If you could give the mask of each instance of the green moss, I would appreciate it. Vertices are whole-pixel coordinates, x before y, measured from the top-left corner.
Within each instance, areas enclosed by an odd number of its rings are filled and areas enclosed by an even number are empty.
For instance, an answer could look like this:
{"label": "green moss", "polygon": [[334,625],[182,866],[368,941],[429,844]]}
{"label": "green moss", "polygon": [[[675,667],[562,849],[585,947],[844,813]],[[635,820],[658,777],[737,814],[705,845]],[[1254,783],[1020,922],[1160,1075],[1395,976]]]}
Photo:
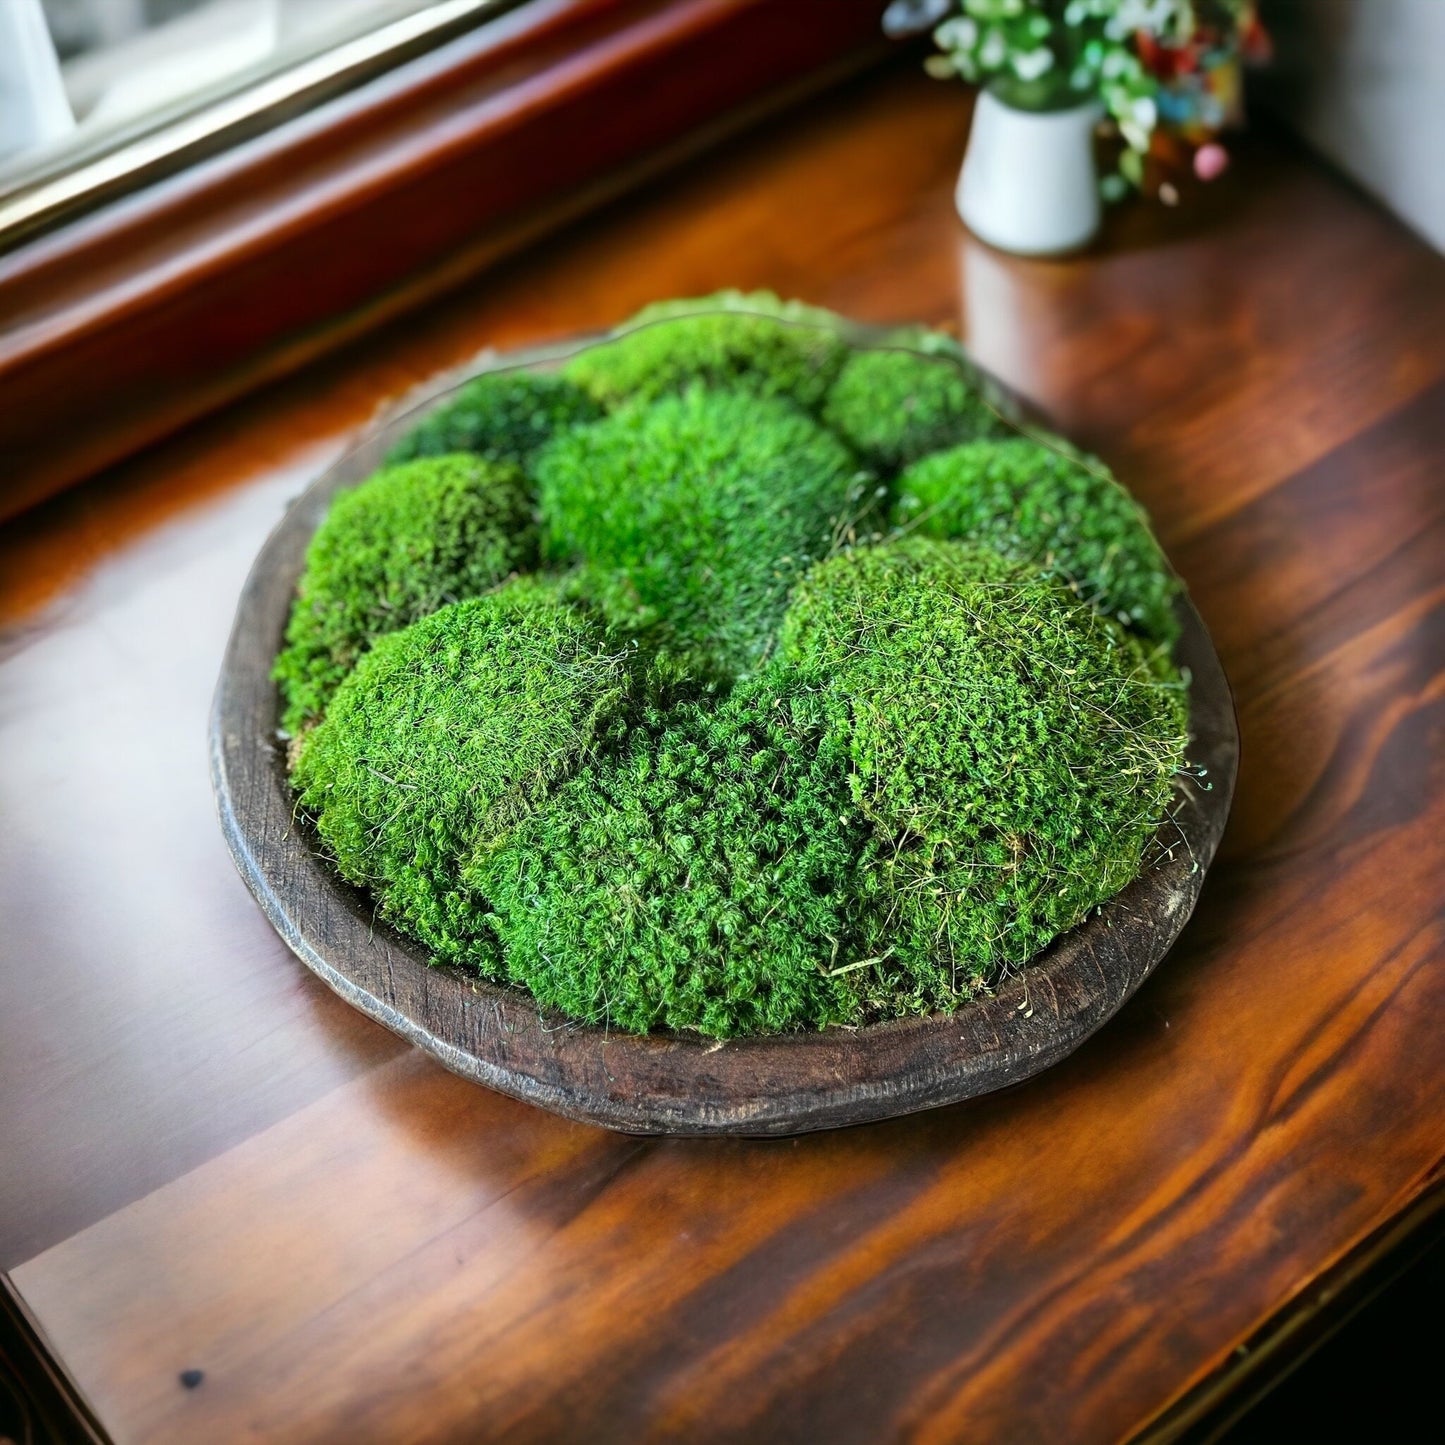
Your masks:
{"label": "green moss", "polygon": [[560,376],[522,371],[503,371],[479,375],[423,419],[390,451],[388,463],[397,463],[420,457],[464,452],[527,469],[537,451],[559,433],[575,425],[596,419],[603,409],[580,387]]}
{"label": "green moss", "polygon": [[556,782],[582,764],[605,734],[619,726],[631,690],[628,660],[580,611],[559,601],[555,585],[521,578],[487,595],[454,604],[378,641],[338,689],[324,718],[306,737],[293,774],[301,808],[314,817],[319,834],[347,880],[372,890],[384,915],[422,940],[437,957],[488,966],[491,945],[482,914],[460,882],[467,860],[527,814]]}
{"label": "green moss", "polygon": [[[718,1037],[857,1024],[958,1005],[1020,966],[1135,876],[1167,811],[1185,742],[1185,686],[1168,658],[1176,584],[1139,508],[1087,457],[1024,437],[990,411],[985,389],[951,339],[910,328],[878,350],[851,354],[840,318],[765,294],[728,293],[647,308],[634,331],[574,358],[562,379],[507,371],[480,377],[406,436],[392,457],[412,457],[339,498],[313,540],[277,670],[299,801],[345,878],[372,892],[379,912],[444,959],[517,984],[576,1020],[630,1030],[683,1029]],[[896,481],[893,513],[860,457]]]}
{"label": "green moss", "polygon": [[1017,559],[1030,561],[1065,580],[1077,594],[1117,620],[1151,638],[1172,644],[1178,630],[1172,602],[1180,589],[1138,503],[1095,462],[1080,461],[1024,438],[972,443],[926,457],[909,468],[898,481],[894,517],[897,525],[930,537],[977,539]]}
{"label": "green moss", "polygon": [[720,292],[713,296],[660,303],[640,311],[616,339],[581,352],[565,367],[565,375],[609,408],[678,391],[695,382],[761,396],[782,396],[809,410],[820,406],[849,352],[837,331],[838,319],[833,314],[795,302],[781,302],[770,293]]}
{"label": "green moss", "polygon": [[883,347],[921,352],[929,355],[950,357],[968,372],[971,379],[977,384],[972,365],[963,346],[955,337],[944,331],[919,324],[911,324],[894,328],[883,337],[882,343]]}
{"label": "green moss", "polygon": [[842,335],[849,323],[836,312],[795,299],[783,299],[769,290],[742,291],[736,288],[726,288],[699,297],[671,298],[649,304],[634,315],[626,325],[637,326],[656,321],[723,311],[736,312],[774,318],[833,332]]}
{"label": "green moss", "polygon": [[1185,741],[1184,686],[1167,662],[1052,580],[985,550],[913,538],[841,555],[817,566],[799,586],[783,627],[783,655],[829,679],[833,715],[847,734],[854,804],[874,821],[886,846],[873,874],[887,912],[876,937],[889,951],[873,982],[879,994],[921,1008],[948,1006],[1028,959],[1132,879],[1167,809]]}
{"label": "green moss", "polygon": [[800,673],[773,665],[716,704],[690,703],[632,734],[622,755],[593,764],[573,778],[474,870],[470,881],[492,904],[510,975],[542,1001],[578,1019],[639,1032],[659,1027],[695,1030],[718,1037],[856,1022],[862,1014],[852,983],[863,908],[850,884],[870,845],[868,827],[848,801],[845,748],[824,722],[817,691]]}
{"label": "green moss", "polygon": [[908,350],[874,350],[855,353],[846,363],[830,391],[823,414],[824,421],[861,454],[887,470],[895,469],[941,447],[977,438],[1012,434],[1012,428],[996,414],[948,349],[941,348],[935,356]]}
{"label": "green moss", "polygon": [[725,675],[747,670],[766,656],[795,578],[843,537],[869,500],[869,482],[837,440],[785,401],[693,388],[650,404],[625,407],[599,423],[569,433],[543,452],[537,464],[546,556],[556,563],[583,563],[585,585],[612,623],[635,633],[664,632],[680,651]]}
{"label": "green moss", "polygon": [[905,349],[936,358],[949,358],[960,371],[967,385],[985,404],[992,414],[985,436],[1005,439],[1016,436],[1026,436],[1063,454],[1082,460],[1089,460],[1065,438],[1047,430],[1036,423],[1016,420],[1014,404],[992,379],[975,364],[957,339],[944,331],[919,325],[909,325],[894,329],[885,335],[880,345],[884,348]]}
{"label": "green moss", "polygon": [[273,670],[283,697],[282,727],[293,736],[321,715],[335,689],[374,640],[463,597],[479,594],[536,560],[537,536],[529,487],[518,469],[464,455],[422,460],[384,470],[352,490],[338,494],[309,546],[283,648]]}

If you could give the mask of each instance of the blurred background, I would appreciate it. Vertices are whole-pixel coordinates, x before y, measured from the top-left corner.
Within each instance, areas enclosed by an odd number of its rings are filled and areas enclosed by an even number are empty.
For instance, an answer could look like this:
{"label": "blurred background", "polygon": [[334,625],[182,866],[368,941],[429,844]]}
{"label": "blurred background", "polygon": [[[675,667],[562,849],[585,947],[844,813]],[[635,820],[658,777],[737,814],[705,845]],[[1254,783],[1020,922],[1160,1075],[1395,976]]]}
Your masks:
{"label": "blurred background", "polygon": [[[147,164],[195,143],[197,115],[248,92],[253,127],[294,114],[298,88],[316,102],[344,72],[351,81],[413,55],[416,47],[499,15],[518,0],[3,0],[0,26],[0,200],[148,137]],[[1445,94],[1438,57],[1445,53],[1445,4],[1438,0],[1264,0],[1260,14],[1272,45],[1271,63],[1253,98],[1285,119],[1313,146],[1440,248],[1445,248],[1445,167],[1439,164],[1438,145],[1445,132]],[[905,0],[900,8],[926,26],[950,7]],[[114,193],[116,166],[92,175],[84,188],[95,197]],[[234,126],[239,116],[234,105],[211,125]],[[0,209],[0,247],[5,244],[7,214]]]}
{"label": "blurred background", "polygon": [[236,79],[267,73],[430,6],[430,0],[44,0],[45,15],[59,60],[65,92],[79,131],[92,133],[158,112],[177,101],[195,98]]}
{"label": "blurred background", "polygon": [[1445,164],[1441,164],[1440,147],[1445,134],[1445,5],[1435,0],[1276,0],[1262,8],[1275,39],[1276,62],[1262,96],[1314,147],[1386,204],[1439,250],[1445,250]]}
{"label": "blurred background", "polygon": [[[428,0],[42,0],[43,17],[53,49],[67,117],[59,112],[48,133],[22,145],[11,136],[8,146],[10,175],[61,165],[95,140],[114,139],[138,126],[209,101],[368,34],[376,34],[410,16],[458,9]],[[37,75],[45,70],[44,57],[36,54],[28,62]]]}

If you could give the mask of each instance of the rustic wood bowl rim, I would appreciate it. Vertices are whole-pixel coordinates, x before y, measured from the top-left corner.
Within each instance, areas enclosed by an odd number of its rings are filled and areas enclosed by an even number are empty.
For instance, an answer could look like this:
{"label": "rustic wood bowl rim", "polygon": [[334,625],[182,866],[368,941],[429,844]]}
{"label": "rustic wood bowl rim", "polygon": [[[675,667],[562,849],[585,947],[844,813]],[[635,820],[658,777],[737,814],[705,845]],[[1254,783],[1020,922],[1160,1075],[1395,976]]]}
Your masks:
{"label": "rustic wood bowl rim", "polygon": [[[378,919],[371,900],[336,876],[295,812],[277,722],[280,702],[270,675],[308,542],[335,492],[371,473],[397,437],[460,384],[481,371],[547,367],[607,337],[589,336],[501,356],[490,353],[379,417],[337,463],[295,500],[259,552],[241,596],[216,691],[210,726],[211,775],[223,831],[238,869],[278,933],[303,963],[348,1002],[468,1079],[574,1119],[632,1133],[682,1135],[783,1135],[873,1121],[966,1099],[1021,1082],[1064,1058],[1115,1014],[1166,954],[1191,914],[1228,817],[1237,770],[1238,734],[1231,692],[1207,631],[1187,596],[1177,604],[1183,631],[1175,655],[1190,677],[1191,761],[1204,776],[1181,778],[1158,861],[991,995],[949,1013],[818,1032],[717,1041],[679,1034],[631,1035],[575,1023],[542,1007],[524,991],[427,962],[425,950]],[[996,405],[1025,432],[1035,424],[1027,406],[993,379],[978,372]],[[854,345],[908,347],[882,328],[849,326]]]}

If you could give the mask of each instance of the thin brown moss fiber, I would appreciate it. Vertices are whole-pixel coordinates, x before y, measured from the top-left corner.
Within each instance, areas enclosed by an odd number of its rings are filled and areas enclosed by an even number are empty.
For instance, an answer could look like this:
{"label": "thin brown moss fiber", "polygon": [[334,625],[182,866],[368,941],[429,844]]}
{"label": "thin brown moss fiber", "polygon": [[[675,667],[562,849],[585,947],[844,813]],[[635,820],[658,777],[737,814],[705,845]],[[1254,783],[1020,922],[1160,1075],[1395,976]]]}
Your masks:
{"label": "thin brown moss fiber", "polygon": [[[729,293],[712,313],[705,298],[654,307],[624,336],[568,362],[564,386],[480,399],[548,434],[503,456],[445,456],[390,469],[339,500],[313,542],[279,671],[289,727],[307,727],[293,774],[299,802],[345,878],[373,893],[380,913],[442,960],[515,985],[575,1021],[639,1032],[662,1028],[720,1037],[859,1024],[959,1006],[1019,968],[1136,876],[1168,811],[1188,732],[1184,683],[1168,656],[1176,582],[1138,507],[1096,462],[1016,433],[946,340],[899,332],[884,351],[853,351],[838,317],[771,297]],[[411,445],[423,449],[454,436],[445,419]]]}

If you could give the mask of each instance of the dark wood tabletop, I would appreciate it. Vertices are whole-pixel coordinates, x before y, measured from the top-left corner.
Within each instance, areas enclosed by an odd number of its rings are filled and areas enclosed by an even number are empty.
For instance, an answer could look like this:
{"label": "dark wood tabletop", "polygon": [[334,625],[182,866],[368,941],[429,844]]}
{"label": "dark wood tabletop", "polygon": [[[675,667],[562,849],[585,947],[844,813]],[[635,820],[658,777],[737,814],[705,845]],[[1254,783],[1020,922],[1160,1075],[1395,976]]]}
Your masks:
{"label": "dark wood tabletop", "polygon": [[[450,299],[217,416],[0,532],[0,1268],[106,1431],[118,1441],[1087,1442],[1176,1435],[1306,1320],[1362,1261],[1436,1205],[1445,1173],[1445,825],[1445,261],[1286,140],[1257,134],[1226,179],[1185,209],[1129,205],[1088,255],[1062,262],[1012,260],[969,239],[951,209],[969,101],[905,67],[879,72],[782,116],[490,272]],[[762,285],[870,320],[919,319],[956,328],[982,362],[1113,466],[1146,503],[1213,636],[1236,693],[1244,754],[1232,824],[1192,925],[1122,1014],[1069,1060],[1017,1090],[898,1121],[785,1141],[640,1140],[565,1121],[456,1078],[332,996],[280,944],[228,860],[205,767],[207,708],[243,575],[283,508],[387,399],[474,354],[610,324],[650,298]]]}

